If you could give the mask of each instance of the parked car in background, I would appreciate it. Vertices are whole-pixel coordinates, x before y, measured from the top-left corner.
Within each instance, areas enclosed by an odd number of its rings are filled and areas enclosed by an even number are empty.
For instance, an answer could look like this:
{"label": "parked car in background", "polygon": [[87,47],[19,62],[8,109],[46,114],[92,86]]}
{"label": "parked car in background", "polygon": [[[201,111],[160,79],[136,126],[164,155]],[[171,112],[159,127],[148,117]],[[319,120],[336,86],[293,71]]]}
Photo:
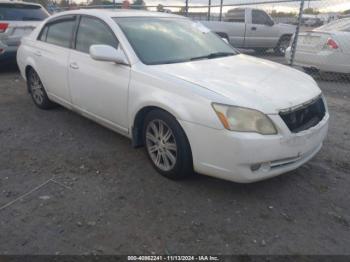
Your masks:
{"label": "parked car in background", "polygon": [[22,2],[18,1],[4,1],[0,0],[0,62],[6,60],[13,60],[15,61],[17,49],[20,43],[21,38],[31,33],[35,27],[39,25],[41,21],[47,18],[49,14],[42,6],[38,4]]}
{"label": "parked car in background", "polygon": [[247,8],[237,8],[229,11],[225,17],[223,22],[219,21],[202,21],[200,22],[211,30],[227,40],[231,45],[237,48],[248,49],[253,49],[260,53],[272,48],[277,55],[285,55],[285,51],[290,44],[291,37],[295,33],[296,29],[295,25],[285,24],[276,24],[270,16],[265,11],[257,9]]}
{"label": "parked car in background", "polygon": [[[342,73],[350,74],[350,18],[346,18],[338,20],[315,29],[311,31],[300,33],[299,35],[294,64],[303,67],[306,72],[313,72],[318,71]],[[291,52],[291,48],[289,47],[286,53],[286,59],[290,62]]]}
{"label": "parked car in background", "polygon": [[304,26],[309,27],[319,27],[323,25],[325,23],[319,18],[309,18],[305,20],[303,24]]}
{"label": "parked car in background", "polygon": [[324,98],[315,81],[309,76],[295,69],[268,61],[241,54],[215,34],[202,25],[183,17],[164,13],[126,10],[115,11],[103,10],[76,10],[54,15],[27,37],[23,38],[17,54],[18,64],[22,75],[27,81],[28,90],[37,106],[44,109],[52,108],[55,102],[75,111],[130,138],[134,146],[145,146],[148,157],[157,171],[168,178],[179,179],[196,172],[237,182],[252,182],[275,176],[297,168],[317,154],[327,133],[329,116]]}

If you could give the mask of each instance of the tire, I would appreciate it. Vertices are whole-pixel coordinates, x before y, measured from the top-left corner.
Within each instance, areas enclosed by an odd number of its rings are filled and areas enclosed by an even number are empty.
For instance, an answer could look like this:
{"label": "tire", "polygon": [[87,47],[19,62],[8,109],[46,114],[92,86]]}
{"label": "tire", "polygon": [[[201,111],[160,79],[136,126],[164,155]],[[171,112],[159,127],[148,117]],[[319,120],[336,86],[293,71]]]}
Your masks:
{"label": "tire", "polygon": [[27,74],[27,79],[28,89],[33,101],[35,105],[41,109],[51,109],[57,106],[57,104],[56,104],[49,100],[49,99],[42,83],[38,75],[35,70],[32,69],[31,68]]}
{"label": "tire", "polygon": [[317,69],[313,68],[303,67],[303,69],[305,73],[310,75],[313,76],[318,76],[320,73],[321,72]]}
{"label": "tire", "polygon": [[255,48],[254,50],[256,54],[261,55],[267,54],[265,53],[269,50],[266,48]]}
{"label": "tire", "polygon": [[147,156],[158,173],[170,179],[177,180],[185,178],[193,175],[193,165],[191,149],[187,138],[181,126],[173,116],[162,110],[153,110],[146,115],[143,131],[143,137]]}
{"label": "tire", "polygon": [[274,49],[275,54],[279,56],[285,56],[287,48],[289,47],[291,40],[291,36],[288,36],[286,35],[281,37],[277,45]]}

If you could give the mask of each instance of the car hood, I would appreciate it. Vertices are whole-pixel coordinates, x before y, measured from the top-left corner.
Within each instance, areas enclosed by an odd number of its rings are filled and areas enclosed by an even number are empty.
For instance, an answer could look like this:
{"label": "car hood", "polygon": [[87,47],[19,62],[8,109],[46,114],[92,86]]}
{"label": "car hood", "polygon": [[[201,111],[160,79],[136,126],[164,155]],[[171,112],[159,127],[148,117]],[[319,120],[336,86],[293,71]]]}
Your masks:
{"label": "car hood", "polygon": [[321,94],[321,91],[314,80],[309,76],[297,70],[269,61],[241,54],[235,56],[206,60],[202,60],[183,63],[160,65],[153,66],[153,69],[163,74],[167,74],[180,79],[210,90],[227,98],[231,101],[233,105],[252,108],[256,109],[268,114],[275,114],[282,110],[300,105],[312,99]]}

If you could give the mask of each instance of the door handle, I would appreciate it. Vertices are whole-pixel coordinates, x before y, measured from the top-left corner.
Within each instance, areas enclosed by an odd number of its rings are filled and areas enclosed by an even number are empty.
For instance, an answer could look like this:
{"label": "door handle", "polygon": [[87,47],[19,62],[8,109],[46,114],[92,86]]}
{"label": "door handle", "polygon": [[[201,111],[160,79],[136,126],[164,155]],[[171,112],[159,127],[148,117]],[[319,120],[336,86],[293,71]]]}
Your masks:
{"label": "door handle", "polygon": [[252,31],[256,31],[257,29],[257,27],[252,27],[251,29]]}
{"label": "door handle", "polygon": [[39,51],[35,51],[34,54],[39,57],[41,56],[41,52]]}
{"label": "door handle", "polygon": [[79,69],[79,67],[77,63],[75,62],[74,62],[70,64],[70,68],[73,69]]}

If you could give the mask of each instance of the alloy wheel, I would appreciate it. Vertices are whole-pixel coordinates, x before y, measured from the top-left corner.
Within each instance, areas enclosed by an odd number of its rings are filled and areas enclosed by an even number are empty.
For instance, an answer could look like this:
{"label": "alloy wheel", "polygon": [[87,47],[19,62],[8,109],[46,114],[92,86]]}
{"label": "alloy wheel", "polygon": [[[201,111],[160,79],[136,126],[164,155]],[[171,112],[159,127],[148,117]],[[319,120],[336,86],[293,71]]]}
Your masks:
{"label": "alloy wheel", "polygon": [[31,72],[29,82],[30,80],[30,87],[32,94],[33,98],[37,104],[41,105],[43,103],[44,99],[44,91],[43,86],[38,75],[34,72]]}
{"label": "alloy wheel", "polygon": [[155,119],[148,123],[146,130],[146,147],[151,159],[156,167],[163,171],[169,171],[174,168],[176,164],[177,156],[177,147],[175,137],[172,131],[169,127],[163,120]]}

